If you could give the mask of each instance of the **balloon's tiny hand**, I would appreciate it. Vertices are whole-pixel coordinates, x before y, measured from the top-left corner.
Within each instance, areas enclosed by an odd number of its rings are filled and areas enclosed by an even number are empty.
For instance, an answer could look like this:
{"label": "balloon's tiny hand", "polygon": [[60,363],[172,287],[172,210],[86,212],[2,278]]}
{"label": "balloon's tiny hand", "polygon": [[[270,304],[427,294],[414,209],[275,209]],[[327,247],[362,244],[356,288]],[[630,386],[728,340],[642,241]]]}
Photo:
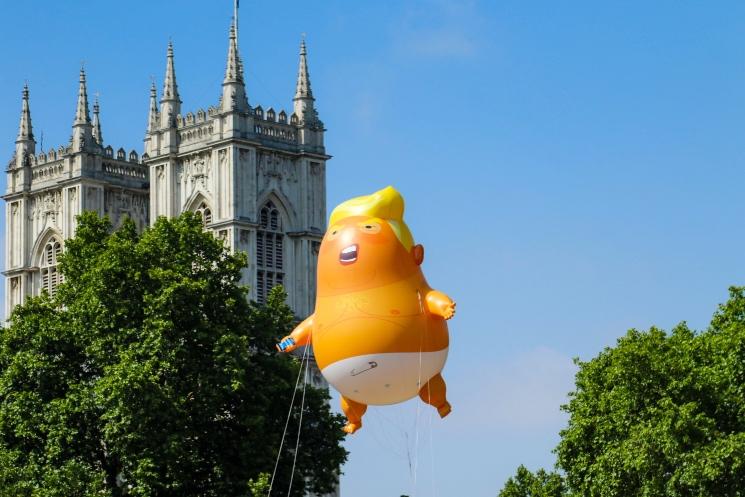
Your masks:
{"label": "balloon's tiny hand", "polygon": [[451,319],[455,315],[456,309],[456,304],[452,299],[443,293],[432,289],[426,296],[426,301],[430,312],[447,320]]}
{"label": "balloon's tiny hand", "polygon": [[456,310],[456,303],[452,301],[441,304],[441,314],[444,319],[448,320],[452,318],[455,314]]}
{"label": "balloon's tiny hand", "polygon": [[276,346],[278,351],[283,352],[290,352],[296,348],[297,348],[294,338],[288,336],[282,339]]}

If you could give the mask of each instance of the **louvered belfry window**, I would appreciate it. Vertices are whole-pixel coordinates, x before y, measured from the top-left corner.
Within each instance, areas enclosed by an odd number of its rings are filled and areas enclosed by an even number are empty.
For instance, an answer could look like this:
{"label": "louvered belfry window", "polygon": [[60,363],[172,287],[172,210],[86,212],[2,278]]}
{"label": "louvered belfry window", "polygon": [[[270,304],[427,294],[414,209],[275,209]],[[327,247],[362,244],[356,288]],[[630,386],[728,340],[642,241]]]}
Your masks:
{"label": "louvered belfry window", "polygon": [[257,232],[256,260],[257,268],[257,301],[262,304],[266,302],[266,298],[270,290],[275,286],[284,283],[284,235],[279,211],[273,202],[269,201],[260,210],[259,222],[260,226]]}
{"label": "louvered belfry window", "polygon": [[205,204],[207,203],[202,202],[197,209],[196,212],[202,220],[203,225],[206,227],[212,223],[212,216],[211,209]]}
{"label": "louvered belfry window", "polygon": [[49,240],[45,246],[41,263],[41,286],[40,290],[46,290],[49,295],[53,297],[56,295],[57,288],[62,281],[61,274],[58,269],[58,259],[62,252],[62,246],[58,239],[54,237]]}

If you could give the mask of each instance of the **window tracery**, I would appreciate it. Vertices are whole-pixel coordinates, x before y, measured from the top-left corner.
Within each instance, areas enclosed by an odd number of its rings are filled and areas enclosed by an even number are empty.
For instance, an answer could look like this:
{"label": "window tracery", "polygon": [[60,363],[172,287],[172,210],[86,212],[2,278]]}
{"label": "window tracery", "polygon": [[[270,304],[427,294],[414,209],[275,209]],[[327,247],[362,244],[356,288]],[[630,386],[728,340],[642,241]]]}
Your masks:
{"label": "window tracery", "polygon": [[203,225],[206,227],[213,223],[213,219],[211,210],[204,201],[197,207],[196,212],[197,214],[202,220]]}
{"label": "window tracery", "polygon": [[46,244],[43,251],[40,267],[41,277],[40,291],[46,290],[51,297],[55,296],[58,287],[62,280],[61,274],[58,269],[58,261],[62,251],[62,246],[56,237],[52,237]]}
{"label": "window tracery", "polygon": [[262,304],[266,302],[267,295],[274,286],[284,284],[285,279],[284,254],[284,234],[282,230],[282,222],[279,210],[272,201],[268,201],[260,210],[259,225],[257,232],[256,262],[257,266],[257,301]]}

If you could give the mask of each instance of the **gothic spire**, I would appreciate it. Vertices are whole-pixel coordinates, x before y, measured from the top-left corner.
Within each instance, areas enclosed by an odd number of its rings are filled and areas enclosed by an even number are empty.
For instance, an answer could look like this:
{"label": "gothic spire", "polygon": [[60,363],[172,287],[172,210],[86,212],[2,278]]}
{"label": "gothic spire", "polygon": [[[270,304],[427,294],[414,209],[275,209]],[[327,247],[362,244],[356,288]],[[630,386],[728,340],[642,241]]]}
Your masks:
{"label": "gothic spire", "polygon": [[235,24],[234,20],[230,27],[228,56],[225,76],[223,84],[237,82],[242,82],[242,76],[240,56],[237,44],[237,36]]}
{"label": "gothic spire", "polygon": [[72,142],[73,150],[78,151],[86,149],[94,143],[93,131],[89,112],[85,70],[81,66],[79,81],[79,86],[75,118],[73,125],[73,129]]}
{"label": "gothic spire", "polygon": [[22,93],[22,107],[19,125],[19,130],[16,142],[34,141],[29,102],[29,89],[27,84],[25,84]]}
{"label": "gothic spire", "polygon": [[180,107],[181,101],[178,92],[175,73],[173,43],[169,41],[167,52],[167,64],[162,97],[160,101],[161,105],[160,111],[162,128],[168,128],[175,127],[177,117],[180,113]]}
{"label": "gothic spire", "polygon": [[165,101],[176,101],[180,102],[176,80],[174,61],[174,53],[172,41],[169,41],[167,52],[167,64],[164,82],[163,96],[161,100],[161,103]]}
{"label": "gothic spire", "polygon": [[301,40],[300,53],[300,57],[297,81],[295,99],[308,98],[313,100],[312,90],[311,89],[309,73],[307,65],[307,53],[305,39]]}
{"label": "gothic spire", "polygon": [[35,155],[35,141],[33,135],[29,102],[29,92],[28,85],[25,83],[22,94],[22,107],[19,125],[19,132],[16,140],[15,155],[15,167],[19,168],[29,165],[29,157]]}
{"label": "gothic spire", "polygon": [[243,72],[243,63],[239,53],[237,38],[236,20],[235,17],[231,23],[229,34],[229,44],[225,76],[223,82],[223,89],[221,102],[223,111],[247,111],[249,107],[244,83]]}
{"label": "gothic spire", "polygon": [[74,125],[89,124],[91,121],[89,112],[85,70],[81,66],[79,80],[79,87],[76,111]]}
{"label": "gothic spire", "polygon": [[309,124],[313,126],[317,126],[321,124],[314,106],[314,99],[311,88],[310,79],[307,61],[307,51],[304,37],[300,46],[300,56],[296,89],[294,99],[294,112],[302,124]]}
{"label": "gothic spire", "polygon": [[158,129],[158,115],[157,96],[157,92],[154,80],[151,85],[150,92],[150,101],[149,108],[148,121],[147,134],[152,133]]}
{"label": "gothic spire", "polygon": [[103,140],[99,112],[100,112],[99,99],[97,94],[96,96],[93,108],[93,129],[92,134],[94,139],[99,145],[103,145]]}

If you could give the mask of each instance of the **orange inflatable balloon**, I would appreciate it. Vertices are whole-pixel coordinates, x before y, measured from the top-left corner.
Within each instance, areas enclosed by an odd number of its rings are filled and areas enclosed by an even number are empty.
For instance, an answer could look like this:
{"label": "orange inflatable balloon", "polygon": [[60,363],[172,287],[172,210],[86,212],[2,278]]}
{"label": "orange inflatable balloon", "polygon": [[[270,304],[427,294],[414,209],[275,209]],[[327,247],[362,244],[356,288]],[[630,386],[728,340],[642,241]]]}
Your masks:
{"label": "orange inflatable balloon", "polygon": [[361,419],[368,405],[382,405],[398,403],[419,395],[423,401],[434,406],[442,418],[451,412],[451,407],[446,398],[446,385],[441,375],[448,353],[448,331],[446,321],[454,315],[455,303],[446,295],[429,287],[421,270],[424,253],[423,246],[414,244],[412,235],[403,220],[404,202],[400,194],[390,186],[370,195],[352,199],[337,206],[332,213],[328,229],[321,243],[318,264],[317,298],[315,312],[279,343],[278,349],[285,352],[312,343],[317,363],[327,381],[340,392],[342,408],[349,419],[344,431],[352,434],[362,426]]}

